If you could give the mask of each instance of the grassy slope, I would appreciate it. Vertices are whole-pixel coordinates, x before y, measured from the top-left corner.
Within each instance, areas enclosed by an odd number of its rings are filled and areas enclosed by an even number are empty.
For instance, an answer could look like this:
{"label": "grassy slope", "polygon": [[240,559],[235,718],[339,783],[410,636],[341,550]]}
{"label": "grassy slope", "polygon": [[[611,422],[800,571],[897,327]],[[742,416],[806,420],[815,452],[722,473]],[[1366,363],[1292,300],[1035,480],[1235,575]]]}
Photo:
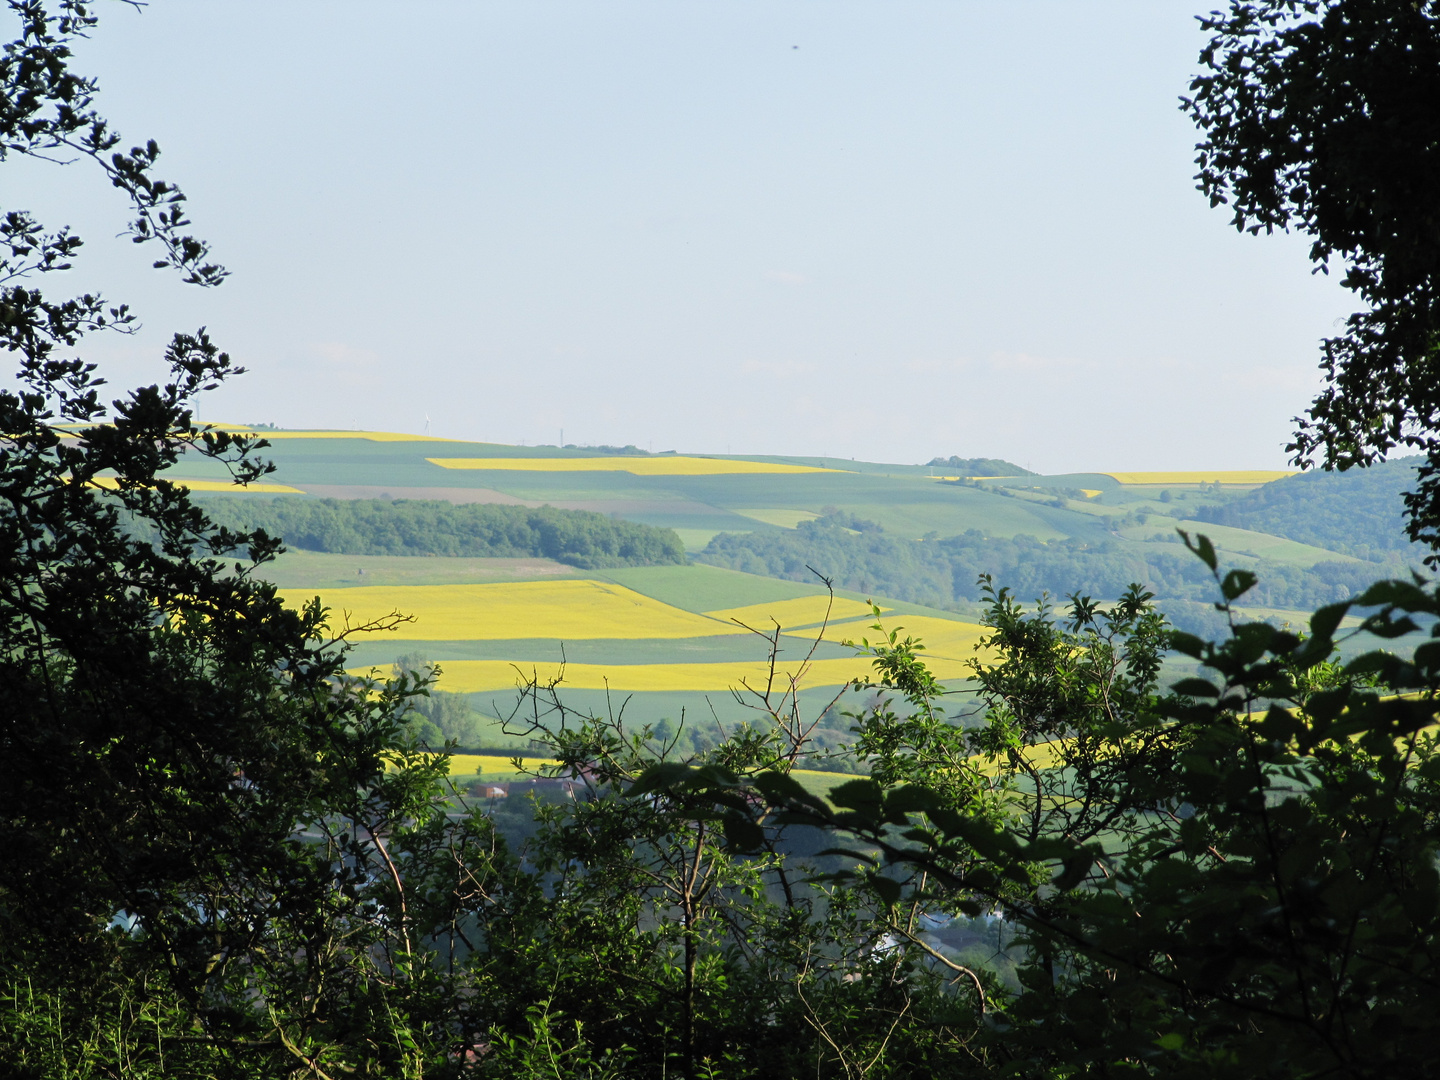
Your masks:
{"label": "grassy slope", "polygon": [[1224,554],[1266,559],[1294,566],[1309,567],[1321,562],[1359,562],[1359,560],[1318,547],[1250,530],[1190,520],[1166,520],[1161,523],[1152,518],[1147,524],[1120,529],[1120,535],[1131,540],[1162,540],[1172,542],[1176,528],[1181,528],[1193,536],[1202,533],[1210,537],[1218,551]]}
{"label": "grassy slope", "polygon": [[[758,522],[734,510],[819,513],[832,505],[876,521],[899,535],[921,536],[933,531],[947,536],[975,527],[997,537],[1026,533],[1047,539],[1085,531],[1084,515],[1014,499],[1002,499],[976,489],[937,484],[923,467],[865,465],[865,471],[790,475],[682,476],[637,477],[628,473],[525,473],[444,469],[425,461],[426,456],[501,455],[488,445],[423,442],[381,443],[359,440],[295,440],[278,440],[265,453],[279,468],[267,479],[303,488],[308,484],[390,488],[395,497],[405,497],[405,488],[442,487],[491,490],[529,501],[613,513],[639,522],[699,532],[754,529]],[[200,479],[224,476],[218,467],[193,459],[177,467],[176,474]],[[539,451],[511,448],[513,454]]]}
{"label": "grassy slope", "polygon": [[510,559],[389,556],[362,556],[293,550],[287,552],[265,569],[263,576],[282,588],[326,588],[391,585],[464,584],[593,577],[574,567],[542,558],[516,558]]}
{"label": "grassy slope", "polygon": [[825,592],[822,586],[773,579],[698,564],[689,566],[639,567],[607,570],[597,575],[674,606],[697,613],[782,600]]}

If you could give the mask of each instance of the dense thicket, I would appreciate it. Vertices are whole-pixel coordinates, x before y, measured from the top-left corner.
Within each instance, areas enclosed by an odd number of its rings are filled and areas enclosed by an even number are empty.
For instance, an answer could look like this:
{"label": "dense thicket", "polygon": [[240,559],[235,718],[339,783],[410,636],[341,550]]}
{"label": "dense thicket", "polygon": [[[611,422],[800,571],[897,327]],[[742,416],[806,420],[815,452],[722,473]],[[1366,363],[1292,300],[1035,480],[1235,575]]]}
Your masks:
{"label": "dense thicket", "polygon": [[207,509],[218,523],[238,528],[259,529],[282,538],[287,545],[308,550],[358,555],[389,555],[491,557],[543,557],[588,569],[686,562],[684,548],[673,530],[613,519],[596,512],[483,504],[457,506],[443,501],[291,499],[207,502]]}
{"label": "dense thicket", "polygon": [[[946,539],[919,541],[888,535],[880,526],[839,513],[803,523],[796,529],[717,535],[696,560],[752,573],[798,580],[814,580],[810,566],[833,578],[837,587],[942,607],[981,599],[980,574],[990,574],[1023,596],[1084,594],[1107,599],[1119,598],[1133,582],[1141,583],[1164,601],[1178,601],[1170,615],[1187,623],[1197,613],[1190,603],[1208,601],[1214,585],[1204,567],[1179,545],[1091,544],[1075,539],[1044,541],[1025,535],[999,539],[974,530]],[[1305,569],[1276,563],[1260,564],[1261,582],[1247,599],[1256,605],[1299,608],[1346,599],[1374,579],[1379,566],[1337,561]]]}
{"label": "dense thicket", "polygon": [[[952,1050],[920,1063],[876,1054],[874,1076],[1085,1077],[1406,1080],[1433,1077],[1437,1022],[1432,1002],[1440,943],[1440,877],[1435,870],[1440,817],[1440,757],[1432,734],[1440,676],[1434,640],[1410,660],[1379,650],[1342,667],[1331,661],[1348,604],[1316,611],[1307,638],[1263,624],[1239,625],[1218,645],[1167,632],[1145,593],[1135,590],[1107,609],[1078,601],[1066,613],[1025,609],[999,589],[983,614],[996,660],[978,673],[981,722],[966,731],[945,717],[935,682],[907,641],[876,648],[877,680],[892,696],[860,717],[860,749],[872,760],[871,776],[830,790],[824,803],[785,776],[757,776],[754,786],[782,808],[764,821],[819,822],[854,838],[850,879],[882,900],[874,915],[898,954],[912,943],[975,1007],[969,1030],[951,1021]],[[989,963],[970,963],[925,928],[989,914],[1021,927],[1013,980],[999,986]],[[1355,606],[1379,611],[1365,625],[1377,638],[1393,639],[1440,613],[1440,596],[1391,581],[1368,589]],[[727,800],[748,817],[759,817],[715,769],[656,766],[631,791]],[[1253,574],[1222,570],[1210,543],[1196,542],[1227,609],[1254,585]],[[1159,673],[1166,644],[1203,664],[1205,672],[1162,693]],[[932,1022],[917,1016],[894,1029],[904,1039]],[[835,1037],[829,1057],[846,1066],[847,1046]],[[748,821],[735,821],[725,831],[740,838]]]}
{"label": "dense thicket", "polygon": [[[353,962],[375,954],[346,878],[375,874],[353,842],[357,822],[376,833],[389,828],[388,814],[409,816],[407,788],[424,775],[407,767],[397,716],[414,684],[385,687],[346,677],[344,648],[330,646],[318,602],[297,613],[252,571],[276,552],[268,538],[219,530],[165,470],[199,456],[246,482],[269,471],[249,455],[255,439],[197,428],[195,397],[241,370],[203,332],[174,335],[165,353],[167,381],[113,397],[81,351],[92,332],[133,326],[129,311],[95,293],[66,296],[49,285],[81,255],[80,237],[15,208],[0,212],[0,347],[16,365],[16,378],[0,389],[0,829],[7,845],[0,866],[0,1072],[7,1076],[224,1076],[232,1049],[249,1053],[242,1076],[320,1075],[314,1048],[336,1042],[334,998],[342,992],[348,1012],[336,1026],[377,1031],[387,1013],[383,987]],[[0,49],[0,155],[91,164],[131,202],[130,236],[189,283],[215,286],[226,276],[187,227],[184,194],[152,171],[160,150],[153,141],[128,151],[93,107],[95,83],[68,70],[72,42],[96,24],[89,4],[10,0],[8,15],[17,36]],[[349,831],[327,847],[319,841],[331,823],[344,820]],[[388,1045],[373,1074],[399,1075]],[[330,961],[348,951],[343,991]]]}
{"label": "dense thicket", "polygon": [[1324,472],[1303,474],[1263,485],[1230,503],[1199,508],[1194,516],[1200,520],[1265,532],[1365,559],[1383,558],[1383,553],[1418,551],[1406,533],[1403,517],[1404,492],[1415,484],[1415,468],[1423,459],[1415,456],[1342,473]]}

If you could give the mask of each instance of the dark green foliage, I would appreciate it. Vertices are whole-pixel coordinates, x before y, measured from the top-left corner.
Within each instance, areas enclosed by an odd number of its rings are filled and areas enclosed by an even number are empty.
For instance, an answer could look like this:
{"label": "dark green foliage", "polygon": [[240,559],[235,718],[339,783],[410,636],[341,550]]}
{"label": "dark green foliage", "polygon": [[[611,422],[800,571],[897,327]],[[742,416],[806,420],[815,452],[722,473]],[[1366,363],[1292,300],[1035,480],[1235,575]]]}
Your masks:
{"label": "dark green foliage", "polygon": [[[414,684],[382,687],[343,677],[344,651],[327,645],[319,604],[295,613],[252,574],[277,548],[267,537],[221,530],[163,473],[185,454],[220,462],[241,482],[268,471],[248,454],[263,443],[197,428],[192,419],[196,396],[239,371],[203,332],[176,335],[167,350],[168,381],[102,403],[102,381],[76,351],[90,332],[129,328],[130,314],[95,295],[52,301],[34,282],[67,269],[82,245],[64,229],[48,234],[24,212],[9,211],[0,226],[0,340],[19,368],[14,384],[0,392],[0,822],[7,846],[0,864],[0,1063],[8,1074],[38,1076],[280,1075],[305,1064],[310,1046],[341,1042],[352,1059],[367,1059],[366,1042],[394,1032],[382,1005],[372,1026],[359,1010],[339,1024],[312,1009],[314,983],[335,974],[316,924],[366,949],[337,854],[306,843],[303,832],[339,813],[378,828],[426,771],[407,767],[395,720]],[[132,238],[159,246],[157,266],[175,268],[190,284],[214,285],[225,277],[200,242],[186,235],[183,194],[150,171],[160,151],[153,142],[126,153],[91,105],[95,86],[68,71],[71,40],[95,25],[87,4],[10,2],[21,33],[0,55],[0,161],[12,154],[94,162],[133,205]],[[330,991],[344,997],[366,979],[356,972]]]}
{"label": "dark green foliage", "polygon": [[[1005,825],[1028,844],[1061,834],[1077,843],[1132,834],[1154,800],[1157,779],[1170,764],[1174,733],[1146,730],[1147,715],[1155,706],[1159,673],[1170,635],[1166,622],[1139,586],[1131,586],[1117,603],[1105,609],[1087,597],[1074,597],[1063,620],[1044,602],[1030,611],[985,579],[984,645],[997,657],[993,662],[974,661],[977,700],[964,727],[946,718],[942,691],[924,665],[923,643],[890,635],[873,648],[875,675],[864,686],[890,692],[859,718],[859,752],[870,760],[873,790],[923,788],[934,804],[997,828]],[[1049,756],[1035,757],[1036,746],[1048,746]]]}
{"label": "dark green foliage", "polygon": [[393,666],[393,674],[396,679],[406,676],[417,678],[426,685],[425,691],[411,700],[405,719],[410,733],[417,743],[439,750],[447,743],[464,748],[478,748],[484,745],[485,718],[470,707],[466,695],[438,690],[427,685],[434,681],[439,669],[422,654],[410,653],[398,656]]}
{"label": "dark green foliage", "polygon": [[1265,484],[1230,502],[1196,509],[1193,516],[1199,520],[1264,532],[1365,559],[1383,558],[1386,553],[1416,551],[1406,533],[1403,514],[1405,489],[1414,486],[1419,457],[1410,457],[1340,473],[1306,473]]}
{"label": "dark green foliage", "polygon": [[625,521],[586,511],[485,504],[456,505],[439,501],[406,501],[311,499],[286,498],[271,500],[207,500],[206,509],[217,522],[281,537],[287,545],[308,550],[359,555],[423,555],[481,557],[545,557],[586,569],[680,563],[686,562],[683,545],[672,530]]}
{"label": "dark green foliage", "polygon": [[[1433,480],[1440,467],[1440,232],[1434,212],[1440,201],[1440,6],[1435,0],[1232,0],[1228,9],[1200,20],[1212,39],[1200,57],[1205,72],[1194,80],[1185,108],[1205,134],[1199,149],[1200,184],[1214,205],[1228,204],[1237,228],[1253,232],[1297,228],[1312,238],[1310,257],[1321,271],[1334,259],[1344,265],[1343,282],[1366,306],[1347,319],[1345,332],[1323,342],[1325,387],[1302,420],[1291,450],[1302,465],[1317,455],[1327,469],[1371,464],[1398,446],[1418,447],[1428,454],[1421,481]],[[1411,539],[1440,543],[1440,485],[1427,481],[1414,489],[1407,503]]]}
{"label": "dark green foliage", "polygon": [[[987,995],[986,1021],[968,1047],[980,1076],[987,1060],[1017,1076],[1285,1077],[1430,1078],[1440,1029],[1431,991],[1440,972],[1440,756],[1433,728],[1440,695],[1440,593],[1402,582],[1381,582],[1355,600],[1316,611],[1307,635],[1237,621],[1219,644],[1167,632],[1139,591],[1106,612],[1078,599],[1063,626],[1044,607],[1027,612],[995,592],[987,616],[999,661],[980,672],[985,723],[968,734],[939,722],[935,693],[914,643],[891,640],[877,648],[877,679],[908,706],[868,715],[865,745],[877,762],[871,778],[840,786],[825,805],[779,777],[754,778],[781,821],[816,823],[850,837],[860,868],[839,878],[871,883],[890,907],[876,916],[890,926],[909,905],[971,913],[998,909],[1021,931],[1013,949],[1019,993]],[[1409,661],[1382,651],[1335,663],[1336,629],[1352,607],[1371,610],[1365,631],[1388,640],[1431,625],[1430,641]],[[1154,681],[1166,641],[1202,664],[1206,677],[1185,679],[1162,697]],[[1211,543],[1199,536],[1192,547],[1213,572],[1225,612],[1255,581],[1245,570],[1221,574]],[[705,777],[692,772],[666,781],[705,788]]]}
{"label": "dark green foliage", "polygon": [[[22,212],[4,218],[2,341],[20,366],[15,388],[0,392],[0,806],[9,852],[0,863],[0,963],[95,950],[112,915],[123,909],[142,919],[146,936],[188,979],[203,953],[226,940],[213,906],[194,901],[195,891],[229,879],[240,897],[285,860],[285,844],[296,820],[349,774],[329,771],[333,752],[361,773],[378,768],[375,747],[345,725],[360,722],[353,703],[331,698],[327,687],[342,658],[318,643],[319,611],[289,612],[247,566],[230,573],[214,556],[238,548],[263,561],[275,550],[264,538],[216,530],[189,498],[158,475],[188,452],[226,463],[237,478],[253,479],[266,469],[246,456],[255,441],[197,430],[190,407],[200,390],[238,371],[204,334],[176,335],[166,353],[171,381],[112,402],[112,423],[102,424],[101,379],[72,351],[88,332],[128,326],[129,314],[92,295],[54,302],[24,280],[65,270],[81,244],[64,230],[47,235]],[[217,284],[224,270],[204,263],[205,245],[183,234],[183,195],[151,174],[156,145],[106,157],[118,139],[90,109],[93,85],[67,73],[68,40],[95,22],[81,5],[62,5],[57,21],[39,4],[11,3],[23,31],[0,60],[2,156],[66,151],[91,156],[135,204],[134,239],[161,243],[162,259],[194,284]],[[90,481],[101,473],[118,477],[119,491],[101,493]],[[138,542],[121,524],[143,521],[153,542]]]}
{"label": "dark green foliage", "polygon": [[[493,948],[467,962],[483,992],[467,999],[474,1023],[498,1053],[481,1064],[490,1076],[525,1075],[526,1062],[553,1049],[573,1056],[577,1075],[602,1063],[616,1076],[790,1077],[867,1075],[884,1077],[972,1075],[965,1047],[980,1025],[973,986],[945,987],[945,969],[921,949],[888,940],[888,923],[874,920],[877,891],[868,883],[837,889],[810,881],[816,869],[839,869],[813,831],[765,819],[750,782],[762,773],[782,783],[805,749],[806,736],[787,711],[784,693],[756,702],[772,722],[765,728],[739,728],[699,757],[674,756],[672,724],[627,734],[616,720],[572,715],[548,689],[534,686],[531,701],[545,720],[537,732],[554,747],[561,773],[583,778],[573,797],[539,803],[538,828],[526,831],[526,862],[554,886],[541,890],[514,876],[505,892],[526,895],[526,903],[478,910]],[[956,941],[975,942],[957,926]]]}
{"label": "dark green foliage", "polygon": [[953,455],[947,458],[938,456],[927,462],[927,466],[940,467],[956,471],[963,477],[1006,477],[1036,475],[1030,471],[1012,463],[1001,459],[979,458],[961,458]]}
{"label": "dark green foliage", "polygon": [[812,566],[833,579],[839,587],[941,606],[949,602],[955,592],[947,563],[924,546],[889,536],[871,522],[865,532],[850,529],[848,515],[831,514],[802,524],[795,530],[758,530],[752,533],[722,533],[714,537],[696,561],[746,572],[800,581],[814,581]]}

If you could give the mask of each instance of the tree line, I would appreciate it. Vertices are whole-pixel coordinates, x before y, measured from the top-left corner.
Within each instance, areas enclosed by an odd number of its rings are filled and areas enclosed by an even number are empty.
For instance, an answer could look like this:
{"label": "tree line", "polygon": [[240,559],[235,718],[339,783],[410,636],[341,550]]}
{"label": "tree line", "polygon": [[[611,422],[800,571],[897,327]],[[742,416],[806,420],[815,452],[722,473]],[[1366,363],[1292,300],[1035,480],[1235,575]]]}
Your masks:
{"label": "tree line", "polygon": [[956,472],[964,478],[975,477],[1002,477],[1036,475],[1032,472],[1007,460],[980,457],[974,458],[965,458],[952,455],[948,457],[933,457],[926,465],[933,467],[942,467]]}
{"label": "tree line", "polygon": [[207,499],[206,511],[218,525],[284,537],[287,545],[308,550],[358,555],[501,557],[544,557],[586,569],[681,563],[687,561],[683,545],[673,530],[625,521],[588,511],[487,504],[454,505],[443,501],[414,500],[256,499]]}

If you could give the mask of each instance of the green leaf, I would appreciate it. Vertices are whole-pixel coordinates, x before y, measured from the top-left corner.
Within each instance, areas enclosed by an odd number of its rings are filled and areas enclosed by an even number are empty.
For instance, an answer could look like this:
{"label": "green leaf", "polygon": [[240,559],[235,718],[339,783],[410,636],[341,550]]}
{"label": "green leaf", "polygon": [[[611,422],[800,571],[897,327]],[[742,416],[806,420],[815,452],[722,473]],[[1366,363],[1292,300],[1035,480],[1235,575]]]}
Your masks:
{"label": "green leaf", "polygon": [[943,804],[942,798],[934,791],[915,785],[907,785],[887,794],[884,803],[887,820],[899,822],[904,820],[905,814],[928,812],[941,808]]}
{"label": "green leaf", "polygon": [[1205,655],[1209,643],[1197,636],[1183,631],[1171,631],[1170,636],[1170,645],[1173,650],[1184,655],[1199,659]]}
{"label": "green leaf", "polygon": [[1311,633],[1312,639],[1323,639],[1328,640],[1339,626],[1344,617],[1349,612],[1350,604],[1346,602],[1321,607],[1312,616],[1310,620]]}
{"label": "green leaf", "polygon": [[1175,693],[1191,697],[1202,697],[1219,698],[1220,689],[1208,681],[1200,678],[1186,678],[1174,683],[1171,688]]}
{"label": "green leaf", "polygon": [[857,779],[842,784],[833,789],[829,796],[831,802],[840,807],[857,811],[878,818],[884,799],[881,789],[875,781],[868,779]]}
{"label": "green leaf", "polygon": [[1344,676],[1353,678],[1373,674],[1383,674],[1391,670],[1396,665],[1396,657],[1392,654],[1377,650],[1364,653],[1356,657],[1346,664],[1342,670]]}
{"label": "green leaf", "polygon": [[691,777],[697,770],[692,766],[676,762],[660,762],[647,769],[625,792],[627,797],[635,797],[673,788]]}
{"label": "green leaf", "polygon": [[1416,585],[1407,582],[1390,580],[1378,582],[1370,586],[1358,597],[1352,599],[1351,603],[1361,607],[1372,607],[1393,605],[1403,611],[1437,613],[1437,601]]}
{"label": "green leaf", "polygon": [[871,875],[870,883],[885,904],[890,905],[897,903],[900,899],[902,891],[900,883],[892,879],[879,874]]}
{"label": "green leaf", "polygon": [[724,767],[713,764],[707,764],[693,770],[693,776],[685,782],[690,786],[711,786],[723,788],[738,786],[738,779],[734,773]]}
{"label": "green leaf", "polygon": [[760,847],[764,839],[763,829],[754,821],[748,817],[737,814],[728,814],[723,820],[722,826],[727,846],[740,851],[752,851]]}
{"label": "green leaf", "polygon": [[1217,570],[1218,560],[1215,549],[1207,535],[1199,534],[1193,542],[1189,534],[1184,529],[1176,529],[1188,549],[1203,561],[1213,572]]}
{"label": "green leaf", "polygon": [[1260,726],[1261,732],[1268,738],[1284,742],[1296,737],[1304,730],[1304,725],[1298,716],[1290,710],[1278,705],[1272,705]]}
{"label": "green leaf", "polygon": [[1064,861],[1062,872],[1056,876],[1053,882],[1053,887],[1062,892],[1066,892],[1076,887],[1084,878],[1095,860],[1087,854],[1083,856],[1076,855]]}
{"label": "green leaf", "polygon": [[1394,639],[1419,630],[1420,626],[1407,616],[1403,616],[1397,620],[1385,615],[1366,620],[1365,628],[1367,632],[1384,639]]}
{"label": "green leaf", "polygon": [[1228,602],[1238,598],[1255,586],[1258,580],[1257,576],[1249,570],[1237,569],[1232,569],[1225,576],[1221,584],[1222,593]]}
{"label": "green leaf", "polygon": [[753,778],[753,786],[771,803],[785,806],[821,817],[830,817],[830,811],[825,802],[808,790],[790,775],[777,772],[763,772]]}
{"label": "green leaf", "polygon": [[1431,641],[1420,645],[1415,650],[1413,656],[1413,662],[1419,669],[1431,669],[1440,665],[1440,642]]}
{"label": "green leaf", "polygon": [[985,858],[996,862],[1007,863],[1013,860],[1017,847],[1016,840],[1006,831],[995,827],[983,819],[972,817],[961,817],[954,823],[956,827],[953,831],[947,830],[947,834],[957,836]]}

